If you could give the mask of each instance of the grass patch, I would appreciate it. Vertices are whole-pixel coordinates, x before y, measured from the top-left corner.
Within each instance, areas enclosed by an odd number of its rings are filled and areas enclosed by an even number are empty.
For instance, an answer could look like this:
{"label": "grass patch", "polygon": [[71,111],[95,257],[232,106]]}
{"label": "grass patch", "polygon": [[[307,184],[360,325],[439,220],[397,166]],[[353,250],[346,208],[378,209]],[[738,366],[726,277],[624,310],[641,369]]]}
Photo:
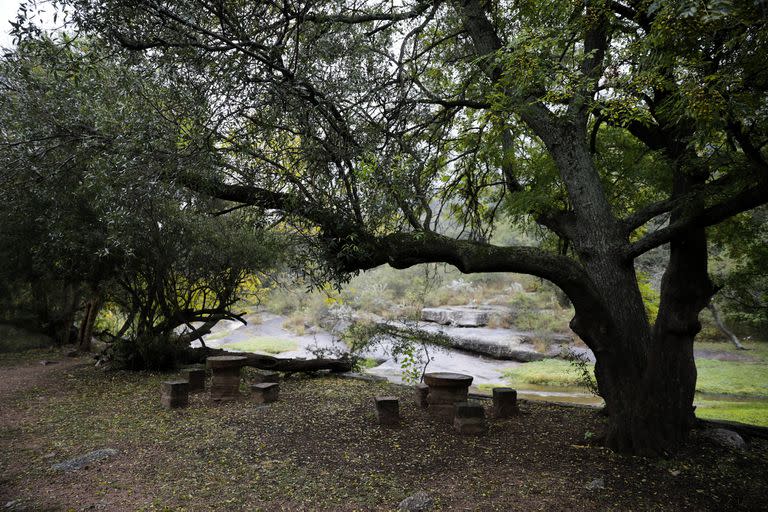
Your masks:
{"label": "grass patch", "polygon": [[726,420],[761,426],[768,427],[768,401],[752,401],[748,402],[701,400],[697,399],[696,406],[696,416],[700,418]]}
{"label": "grass patch", "polygon": [[697,391],[704,393],[731,394],[749,396],[768,396],[768,364],[736,361],[723,361],[698,359],[696,364],[698,370]]}
{"label": "grass patch", "polygon": [[227,344],[222,346],[222,348],[231,349],[248,352],[253,352],[271,354],[276,354],[284,352],[296,350],[299,344],[293,340],[284,338],[264,336],[257,336],[246,340]]}
{"label": "grass patch", "polygon": [[373,368],[379,366],[379,363],[375,359],[371,358],[365,358],[357,361],[356,366],[359,370],[363,370]]}
{"label": "grass patch", "polygon": [[[577,367],[571,363],[567,361],[556,359],[545,360],[526,363],[518,367],[506,370],[502,374],[506,381],[511,385],[533,385],[548,386],[569,387],[573,386],[580,387],[586,387]],[[594,378],[594,366],[590,364],[590,370]]]}
{"label": "grass patch", "polygon": [[[755,397],[768,397],[768,362],[724,361],[704,359],[698,359],[696,363],[698,371],[697,392],[715,394],[737,395]],[[518,367],[504,371],[503,376],[507,383],[514,386],[532,385],[566,387],[585,387],[583,380],[577,368],[569,362],[556,359],[549,359],[524,364]],[[760,345],[759,349],[747,352],[761,359],[765,348]],[[594,376],[594,366],[589,364],[590,371]]]}

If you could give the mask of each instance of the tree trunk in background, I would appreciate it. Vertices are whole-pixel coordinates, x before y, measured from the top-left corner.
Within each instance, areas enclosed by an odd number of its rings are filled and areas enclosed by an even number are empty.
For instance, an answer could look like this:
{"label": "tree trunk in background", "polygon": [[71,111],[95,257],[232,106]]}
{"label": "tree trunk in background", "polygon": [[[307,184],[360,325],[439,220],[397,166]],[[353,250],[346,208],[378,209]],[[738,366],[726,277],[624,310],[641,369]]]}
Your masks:
{"label": "tree trunk in background", "polygon": [[85,303],[83,315],[78,334],[78,351],[87,352],[91,350],[91,341],[93,333],[94,325],[102,304],[99,292],[93,292],[90,297]]}
{"label": "tree trunk in background", "polygon": [[737,336],[726,326],[721,317],[719,310],[716,305],[711,301],[707,306],[713,317],[714,321],[716,325],[720,330],[734,345],[738,349],[743,350],[747,350],[740,342]]}

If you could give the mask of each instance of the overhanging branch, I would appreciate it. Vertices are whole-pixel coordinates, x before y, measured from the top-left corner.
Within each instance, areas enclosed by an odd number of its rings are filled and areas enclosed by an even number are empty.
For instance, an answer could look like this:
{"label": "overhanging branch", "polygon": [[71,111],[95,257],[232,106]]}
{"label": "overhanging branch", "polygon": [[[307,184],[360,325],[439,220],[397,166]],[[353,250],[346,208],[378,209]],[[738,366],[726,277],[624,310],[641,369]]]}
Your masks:
{"label": "overhanging branch", "polygon": [[768,182],[764,182],[752,187],[748,188],[733,196],[727,200],[703,209],[694,214],[682,218],[663,228],[648,234],[636,242],[629,245],[624,257],[631,260],[652,249],[663,245],[692,228],[698,228],[711,226],[737,214],[759,206],[768,202]]}

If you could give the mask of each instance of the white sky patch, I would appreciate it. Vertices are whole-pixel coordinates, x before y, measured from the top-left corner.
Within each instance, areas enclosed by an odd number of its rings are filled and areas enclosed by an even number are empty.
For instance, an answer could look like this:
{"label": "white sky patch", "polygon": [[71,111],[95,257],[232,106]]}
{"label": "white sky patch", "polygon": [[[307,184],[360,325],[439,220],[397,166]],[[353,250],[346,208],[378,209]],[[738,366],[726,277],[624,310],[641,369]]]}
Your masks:
{"label": "white sky patch", "polygon": [[20,1],[21,0],[0,0],[0,47],[8,48],[14,45],[10,34],[11,28],[10,21],[15,20]]}
{"label": "white sky patch", "polygon": [[15,46],[11,34],[12,27],[11,22],[16,20],[19,7],[22,3],[27,5],[29,13],[36,24],[46,30],[54,30],[61,27],[62,23],[61,15],[58,16],[58,23],[54,23],[53,19],[53,15],[56,10],[54,6],[50,4],[48,0],[0,0],[0,47],[5,48],[11,48]]}

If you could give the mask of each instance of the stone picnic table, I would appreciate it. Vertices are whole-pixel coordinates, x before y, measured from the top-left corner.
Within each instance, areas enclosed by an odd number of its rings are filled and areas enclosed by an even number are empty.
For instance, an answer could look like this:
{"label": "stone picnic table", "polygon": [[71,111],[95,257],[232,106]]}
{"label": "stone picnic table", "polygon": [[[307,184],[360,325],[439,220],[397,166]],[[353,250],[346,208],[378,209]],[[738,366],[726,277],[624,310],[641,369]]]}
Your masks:
{"label": "stone picnic table", "polygon": [[447,372],[438,372],[424,374],[424,383],[428,386],[429,390],[427,398],[429,412],[436,417],[447,420],[452,421],[454,416],[454,409],[456,403],[467,401],[469,387],[473,381],[473,377],[469,375]]}
{"label": "stone picnic table", "polygon": [[206,358],[206,365],[212,371],[211,388],[211,398],[214,400],[234,400],[239,396],[240,376],[241,369],[245,364],[248,358],[241,356],[214,356]]}

